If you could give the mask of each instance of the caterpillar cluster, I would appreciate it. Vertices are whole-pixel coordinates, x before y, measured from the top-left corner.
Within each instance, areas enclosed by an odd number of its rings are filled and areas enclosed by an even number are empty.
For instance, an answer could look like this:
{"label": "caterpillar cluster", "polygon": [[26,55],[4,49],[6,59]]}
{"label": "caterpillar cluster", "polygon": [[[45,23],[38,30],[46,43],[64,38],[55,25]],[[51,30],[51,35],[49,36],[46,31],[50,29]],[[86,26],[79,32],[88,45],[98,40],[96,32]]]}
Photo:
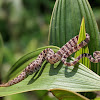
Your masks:
{"label": "caterpillar cluster", "polygon": [[59,61],[60,60],[62,61],[64,65],[69,66],[75,65],[82,57],[86,57],[89,58],[90,61],[94,63],[96,63],[100,62],[100,51],[95,51],[93,54],[94,58],[89,54],[86,53],[82,54],[76,58],[73,62],[66,62],[66,58],[70,56],[73,53],[77,51],[83,47],[86,46],[90,39],[89,33],[88,35],[86,32],[86,39],[79,44],[77,44],[78,38],[79,36],[78,35],[73,38],[69,41],[57,51],[59,52],[55,53],[54,52],[52,49],[48,48],[42,51],[37,58],[37,59],[27,66],[22,72],[19,76],[8,82],[4,84],[1,84],[0,87],[7,87],[15,84],[18,83],[23,80],[28,76],[26,75],[29,75],[37,71],[41,68],[41,66],[44,61],[45,60],[51,64],[53,64]]}

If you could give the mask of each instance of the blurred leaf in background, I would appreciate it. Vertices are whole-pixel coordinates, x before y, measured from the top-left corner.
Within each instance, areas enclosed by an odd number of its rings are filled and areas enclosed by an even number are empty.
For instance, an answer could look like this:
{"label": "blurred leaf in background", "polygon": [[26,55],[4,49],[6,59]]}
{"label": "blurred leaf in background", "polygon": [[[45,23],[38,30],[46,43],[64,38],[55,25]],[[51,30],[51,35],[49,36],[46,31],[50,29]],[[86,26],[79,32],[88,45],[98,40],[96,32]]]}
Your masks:
{"label": "blurred leaf in background", "polygon": [[0,32],[0,68],[1,70],[1,66],[3,59],[3,40]]}

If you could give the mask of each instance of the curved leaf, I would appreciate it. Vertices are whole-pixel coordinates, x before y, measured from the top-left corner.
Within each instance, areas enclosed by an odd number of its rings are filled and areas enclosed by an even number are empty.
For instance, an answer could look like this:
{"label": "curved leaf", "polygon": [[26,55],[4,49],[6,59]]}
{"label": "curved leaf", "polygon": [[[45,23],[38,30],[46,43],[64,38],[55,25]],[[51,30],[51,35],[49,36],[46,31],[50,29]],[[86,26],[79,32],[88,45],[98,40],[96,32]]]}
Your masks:
{"label": "curved leaf", "polygon": [[[5,96],[18,93],[30,91],[37,90],[49,90],[58,88],[61,89],[65,89],[75,91],[75,92],[96,91],[100,90],[100,77],[89,69],[83,65],[81,63],[74,66],[69,67],[65,66],[59,61],[59,62],[53,65],[50,64],[46,62],[43,63],[41,69],[37,72],[32,75],[29,76],[24,80],[19,83],[9,87],[0,87],[0,96]],[[8,75],[10,76],[9,78],[11,79],[17,75],[18,75],[18,73],[26,67],[32,60],[36,59],[37,55],[43,50],[47,47],[42,47],[44,48],[41,48],[24,56],[17,62],[15,64],[11,69]],[[58,51],[58,47],[51,46],[47,46],[50,48],[51,48],[57,52]]]}
{"label": "curved leaf", "polygon": [[85,97],[77,93],[67,90],[63,90],[55,89],[51,89],[53,90],[49,90],[53,93],[53,95],[59,99],[60,100],[90,100]]}

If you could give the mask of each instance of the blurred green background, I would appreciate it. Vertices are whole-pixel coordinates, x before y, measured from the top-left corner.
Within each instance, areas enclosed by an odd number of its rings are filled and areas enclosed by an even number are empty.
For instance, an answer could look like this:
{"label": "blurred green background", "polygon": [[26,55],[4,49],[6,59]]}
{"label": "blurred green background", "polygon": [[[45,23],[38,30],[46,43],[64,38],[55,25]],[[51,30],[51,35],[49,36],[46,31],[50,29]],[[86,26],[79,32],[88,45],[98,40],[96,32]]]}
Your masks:
{"label": "blurred green background", "polygon": [[[4,53],[3,62],[1,66],[2,67],[0,75],[0,80],[4,78],[9,69],[19,58],[28,53],[40,47],[49,45],[48,39],[49,27],[50,20],[54,4],[56,0],[0,0],[0,31],[3,38],[4,46]],[[4,98],[0,98],[0,99],[9,100],[17,100],[13,98],[16,98],[20,100],[57,100],[51,94],[46,91],[33,91],[35,92],[30,92],[6,97]],[[100,0],[89,0],[90,4],[92,8],[96,19],[98,24],[99,29],[100,31]]]}

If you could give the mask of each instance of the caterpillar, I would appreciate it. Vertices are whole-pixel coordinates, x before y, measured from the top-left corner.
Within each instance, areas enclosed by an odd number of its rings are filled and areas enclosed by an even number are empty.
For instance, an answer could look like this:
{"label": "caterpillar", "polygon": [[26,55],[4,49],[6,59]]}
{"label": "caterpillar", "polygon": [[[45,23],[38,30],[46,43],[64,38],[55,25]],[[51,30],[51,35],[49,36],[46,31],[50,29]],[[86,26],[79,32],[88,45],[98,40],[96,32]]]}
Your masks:
{"label": "caterpillar", "polygon": [[44,61],[45,60],[51,64],[53,64],[59,61],[60,60],[62,61],[64,65],[69,66],[75,65],[82,57],[86,57],[89,58],[90,61],[94,63],[96,63],[100,62],[100,51],[96,51],[93,53],[93,57],[89,54],[86,53],[82,54],[76,58],[73,62],[66,62],[66,58],[67,58],[73,53],[77,51],[83,47],[87,45],[90,39],[89,33],[88,35],[86,32],[86,39],[79,44],[77,44],[78,38],[79,36],[78,35],[73,38],[70,40],[63,46],[59,49],[57,53],[53,53],[55,52],[51,49],[49,48],[47,48],[40,53],[36,60],[31,63],[23,70],[21,74],[12,80],[11,80],[4,84],[1,84],[0,87],[7,87],[15,84],[18,83],[26,78],[27,76],[32,74],[40,69],[42,64]]}

